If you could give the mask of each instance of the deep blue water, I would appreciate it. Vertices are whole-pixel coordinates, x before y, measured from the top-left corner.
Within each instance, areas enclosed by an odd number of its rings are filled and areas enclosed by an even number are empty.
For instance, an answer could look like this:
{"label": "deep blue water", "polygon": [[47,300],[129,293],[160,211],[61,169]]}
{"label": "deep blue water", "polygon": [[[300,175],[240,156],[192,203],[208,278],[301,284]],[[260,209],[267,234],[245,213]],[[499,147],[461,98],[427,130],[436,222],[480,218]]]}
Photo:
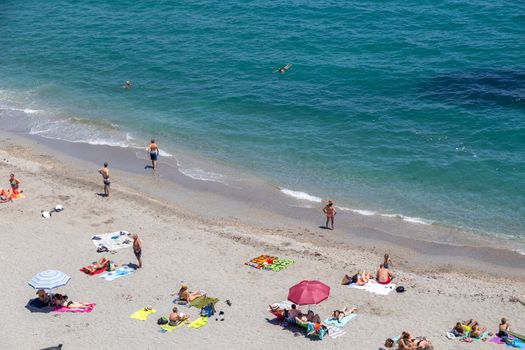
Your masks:
{"label": "deep blue water", "polygon": [[[184,1],[21,1],[5,0],[0,3],[0,97],[1,117],[15,124],[22,119],[30,132],[75,141],[141,146],[153,135],[170,154],[181,148],[235,166],[290,189],[334,200],[342,206],[417,217],[447,225],[522,238],[525,218],[525,1],[330,1]],[[292,68],[284,75],[272,74],[274,68],[293,62]],[[120,84],[130,78],[133,82],[132,90],[121,89]]]}

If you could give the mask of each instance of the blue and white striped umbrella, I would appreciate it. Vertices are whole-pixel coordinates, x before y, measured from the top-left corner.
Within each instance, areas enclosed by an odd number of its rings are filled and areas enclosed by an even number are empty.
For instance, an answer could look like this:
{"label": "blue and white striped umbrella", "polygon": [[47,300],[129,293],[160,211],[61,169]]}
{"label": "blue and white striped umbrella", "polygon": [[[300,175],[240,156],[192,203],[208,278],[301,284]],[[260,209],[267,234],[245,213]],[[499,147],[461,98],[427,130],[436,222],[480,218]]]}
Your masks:
{"label": "blue and white striped umbrella", "polygon": [[35,289],[46,289],[50,290],[56,288],[64,286],[68,283],[71,277],[60,271],[54,270],[47,270],[42,272],[41,272],[34,276],[28,284]]}

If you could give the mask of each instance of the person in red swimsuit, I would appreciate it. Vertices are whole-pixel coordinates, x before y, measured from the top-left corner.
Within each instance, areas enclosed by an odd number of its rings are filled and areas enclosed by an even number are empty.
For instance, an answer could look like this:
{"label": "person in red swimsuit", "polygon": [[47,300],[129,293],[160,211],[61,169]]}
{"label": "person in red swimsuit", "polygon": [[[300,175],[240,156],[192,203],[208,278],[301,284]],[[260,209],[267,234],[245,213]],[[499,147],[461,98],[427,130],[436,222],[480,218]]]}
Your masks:
{"label": "person in red swimsuit", "polygon": [[335,229],[334,228],[334,218],[336,214],[337,213],[332,201],[330,199],[327,204],[323,209],[324,214],[325,212],[326,218],[326,222],[325,226],[326,228],[330,228],[328,225],[331,223],[331,230]]}

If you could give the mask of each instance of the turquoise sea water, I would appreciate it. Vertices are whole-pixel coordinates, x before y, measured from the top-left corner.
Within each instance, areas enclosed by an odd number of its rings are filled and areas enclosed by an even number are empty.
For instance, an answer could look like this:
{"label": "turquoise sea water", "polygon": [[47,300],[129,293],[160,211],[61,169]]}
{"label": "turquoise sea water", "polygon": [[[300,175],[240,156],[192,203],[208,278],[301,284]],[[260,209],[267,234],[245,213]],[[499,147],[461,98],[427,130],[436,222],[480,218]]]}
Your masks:
{"label": "turquoise sea water", "polygon": [[[416,217],[446,225],[524,239],[525,215],[525,2],[515,1],[330,1],[183,1],[21,1],[5,0],[0,3],[0,116],[6,125],[48,137],[124,146],[141,145],[153,135],[170,154],[182,148],[248,171],[289,189],[336,200],[341,206]],[[293,62],[293,66],[285,75],[272,74],[274,68]],[[134,87],[128,91],[118,86],[130,78]]]}

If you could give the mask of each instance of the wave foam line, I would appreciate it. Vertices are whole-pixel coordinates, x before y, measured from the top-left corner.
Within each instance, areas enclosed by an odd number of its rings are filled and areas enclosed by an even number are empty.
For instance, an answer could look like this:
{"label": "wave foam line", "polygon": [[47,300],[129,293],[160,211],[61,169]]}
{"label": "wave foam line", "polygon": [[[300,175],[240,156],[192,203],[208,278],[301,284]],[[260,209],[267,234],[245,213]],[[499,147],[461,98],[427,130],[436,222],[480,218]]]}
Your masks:
{"label": "wave foam line", "polygon": [[289,189],[283,188],[279,189],[283,194],[296,198],[296,199],[319,203],[322,202],[322,199],[318,197],[310,195],[310,194],[304,192],[298,191],[294,191]]}

